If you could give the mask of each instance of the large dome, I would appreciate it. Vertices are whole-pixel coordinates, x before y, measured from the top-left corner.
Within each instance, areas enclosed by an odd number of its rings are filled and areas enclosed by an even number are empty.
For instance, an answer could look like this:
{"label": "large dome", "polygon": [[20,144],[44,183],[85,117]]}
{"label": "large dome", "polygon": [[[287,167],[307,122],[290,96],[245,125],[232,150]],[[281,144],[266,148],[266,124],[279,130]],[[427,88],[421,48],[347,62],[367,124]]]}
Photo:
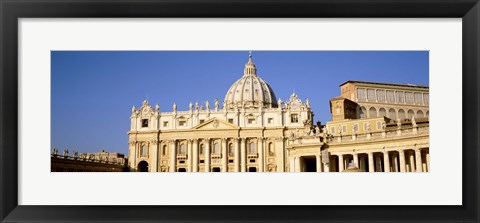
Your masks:
{"label": "large dome", "polygon": [[271,87],[264,80],[257,76],[256,72],[257,70],[255,64],[253,63],[251,54],[250,53],[249,58],[244,70],[244,75],[231,86],[226,95],[224,101],[226,108],[230,109],[235,107],[256,108],[277,108],[278,106],[276,97]]}

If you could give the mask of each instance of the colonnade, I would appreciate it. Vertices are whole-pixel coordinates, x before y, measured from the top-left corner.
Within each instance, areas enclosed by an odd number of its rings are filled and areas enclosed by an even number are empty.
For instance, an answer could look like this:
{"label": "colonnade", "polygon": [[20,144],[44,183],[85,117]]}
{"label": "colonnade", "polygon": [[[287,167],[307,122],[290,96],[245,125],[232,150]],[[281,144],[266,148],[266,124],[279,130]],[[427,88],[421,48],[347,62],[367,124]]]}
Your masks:
{"label": "colonnade", "polygon": [[327,159],[323,159],[322,155],[326,155],[324,153],[312,155],[294,155],[289,158],[290,166],[290,172],[303,172],[305,171],[314,172],[312,164],[315,161],[316,172],[342,172],[347,169],[350,163],[352,163],[363,172],[429,172],[430,169],[429,148],[418,148],[416,149],[403,149],[383,151],[359,151],[350,153],[338,152],[331,152]]}
{"label": "colonnade", "polygon": [[[169,162],[168,167],[169,172],[178,172],[181,168],[188,172],[200,172],[203,166],[203,172],[212,172],[215,168],[219,168],[221,172],[251,172],[246,167],[255,167],[255,172],[264,172],[265,160],[265,149],[266,138],[261,137],[259,138],[214,138],[196,139],[174,140],[168,140],[159,142],[162,146],[167,145],[169,149],[167,157]],[[161,152],[157,152],[158,161],[165,159]],[[187,148],[185,152],[179,150],[179,147],[186,143]],[[217,142],[219,147],[217,152],[214,147]],[[233,152],[229,150],[229,145],[233,146]]]}
{"label": "colonnade", "polygon": [[429,172],[430,168],[429,148],[416,148],[414,149],[402,149],[383,151],[373,151],[363,152],[361,151],[349,153],[331,153],[332,157],[338,157],[338,161],[335,159],[330,159],[334,161],[332,169],[333,169],[337,172],[343,172],[352,161],[360,170],[367,172]]}

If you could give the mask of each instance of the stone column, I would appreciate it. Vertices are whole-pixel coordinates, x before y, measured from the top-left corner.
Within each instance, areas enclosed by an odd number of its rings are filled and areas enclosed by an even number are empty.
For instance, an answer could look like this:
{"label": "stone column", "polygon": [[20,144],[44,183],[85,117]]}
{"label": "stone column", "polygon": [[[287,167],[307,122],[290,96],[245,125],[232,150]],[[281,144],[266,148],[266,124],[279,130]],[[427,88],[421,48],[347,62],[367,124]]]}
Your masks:
{"label": "stone column", "polygon": [[290,157],[289,160],[289,172],[295,172],[295,157]]}
{"label": "stone column", "polygon": [[263,145],[264,139],[265,138],[261,137],[259,138],[258,139],[258,149],[259,159],[258,157],[259,163],[259,168],[258,172],[264,172],[264,150]]}
{"label": "stone column", "polygon": [[296,156],[295,159],[295,172],[302,172],[301,169],[301,167],[300,162],[301,158],[300,156]]}
{"label": "stone column", "polygon": [[176,142],[177,141],[173,140],[171,142],[170,160],[170,168],[169,172],[176,172]]}
{"label": "stone column", "polygon": [[187,170],[188,172],[192,172],[193,171],[192,168],[192,141],[193,140],[189,139],[187,141]]}
{"label": "stone column", "polygon": [[415,149],[415,153],[416,165],[416,172],[422,172],[422,161],[421,150],[419,149]]}
{"label": "stone column", "polygon": [[356,166],[360,169],[359,158],[358,160],[358,155],[359,154],[355,153],[353,155],[353,161]]}
{"label": "stone column", "polygon": [[199,141],[198,139],[194,139],[193,142],[193,172],[198,172],[198,145]]}
{"label": "stone column", "polygon": [[375,169],[373,153],[371,152],[369,152],[368,155],[368,167],[369,165],[368,170],[370,172],[375,172]]}
{"label": "stone column", "polygon": [[384,172],[390,172],[390,167],[389,156],[388,151],[386,151],[382,154],[384,154]]}
{"label": "stone column", "polygon": [[151,146],[153,147],[152,157],[153,157],[152,169],[151,167],[150,172],[158,172],[158,158],[159,142],[156,140],[154,140],[153,143],[155,145]]}
{"label": "stone column", "polygon": [[241,172],[246,172],[246,138],[242,138],[241,141],[241,167],[240,165],[241,169]]}
{"label": "stone column", "polygon": [[284,138],[282,137],[280,137],[276,139],[275,143],[276,165],[277,163],[277,172],[285,172],[287,160],[286,152],[284,146],[285,148]]}
{"label": "stone column", "polygon": [[339,172],[343,172],[345,163],[344,164],[343,154],[338,154],[338,159],[339,157],[338,161],[339,163],[338,167],[339,165]]}
{"label": "stone column", "polygon": [[239,168],[240,166],[240,152],[238,144],[239,144],[239,138],[236,138],[234,142],[234,171],[236,172],[240,172]]}
{"label": "stone column", "polygon": [[322,172],[322,168],[321,155],[316,155],[316,168],[317,170],[315,171],[319,172]]}
{"label": "stone column", "polygon": [[136,157],[136,142],[129,142],[129,151],[128,158],[129,166],[132,170],[130,171],[136,171],[137,168],[135,159]]}
{"label": "stone column", "polygon": [[406,172],[405,167],[405,154],[404,150],[401,149],[397,152],[399,152],[400,166],[400,172]]}
{"label": "stone column", "polygon": [[210,172],[210,163],[211,159],[210,148],[210,139],[208,138],[206,139],[205,156],[205,172]]}
{"label": "stone column", "polygon": [[398,158],[397,154],[393,153],[392,156],[392,162],[391,166],[392,168],[392,172],[398,172]]}
{"label": "stone column", "polygon": [[425,172],[430,172],[430,163],[429,156],[429,152],[427,152],[425,158],[426,156],[426,168]]}
{"label": "stone column", "polygon": [[414,172],[415,170],[415,166],[414,153],[411,151],[409,151],[409,160],[410,172]]}
{"label": "stone column", "polygon": [[223,139],[222,140],[222,172],[227,172],[228,163],[227,156],[228,158],[227,149],[227,139],[225,138]]}

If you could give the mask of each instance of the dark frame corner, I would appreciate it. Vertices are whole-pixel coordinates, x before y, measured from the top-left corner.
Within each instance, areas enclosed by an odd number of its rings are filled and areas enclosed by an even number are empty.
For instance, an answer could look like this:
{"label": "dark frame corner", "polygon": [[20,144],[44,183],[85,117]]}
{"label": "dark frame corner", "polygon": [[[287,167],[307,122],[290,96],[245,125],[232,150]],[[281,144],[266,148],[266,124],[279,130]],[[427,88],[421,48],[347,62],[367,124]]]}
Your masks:
{"label": "dark frame corner", "polygon": [[[210,222],[246,221],[263,222],[281,221],[286,222],[385,222],[479,222],[479,166],[480,162],[478,136],[479,121],[478,117],[480,56],[480,6],[477,0],[412,0],[408,1],[388,0],[263,0],[256,1],[218,0],[203,0],[199,1],[183,0],[147,0],[143,1],[127,0],[118,1],[104,0],[100,1],[88,0],[0,0],[0,34],[1,38],[0,55],[0,103],[0,222],[96,222],[100,221],[119,222],[176,222],[187,221]],[[463,206],[263,206],[60,206],[18,206],[17,150],[18,146],[18,76],[17,72],[18,52],[18,18],[44,18],[46,17],[61,18],[83,17],[96,18],[145,17],[258,17],[262,18],[291,17],[330,17],[417,18],[421,17],[444,18],[462,18],[463,70],[462,78],[463,110]]]}

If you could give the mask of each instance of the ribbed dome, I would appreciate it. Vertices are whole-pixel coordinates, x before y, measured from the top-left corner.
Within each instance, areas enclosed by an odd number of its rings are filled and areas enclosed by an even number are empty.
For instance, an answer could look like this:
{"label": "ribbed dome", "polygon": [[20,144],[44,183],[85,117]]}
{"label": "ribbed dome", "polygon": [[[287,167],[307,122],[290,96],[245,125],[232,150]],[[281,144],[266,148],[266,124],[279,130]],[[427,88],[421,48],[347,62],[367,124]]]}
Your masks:
{"label": "ribbed dome", "polygon": [[255,64],[253,63],[251,54],[250,53],[249,58],[244,70],[244,75],[231,86],[226,95],[224,100],[226,108],[230,109],[236,106],[239,107],[245,106],[245,108],[277,108],[278,106],[275,94],[271,88],[264,80],[257,76],[256,72],[257,70]]}

